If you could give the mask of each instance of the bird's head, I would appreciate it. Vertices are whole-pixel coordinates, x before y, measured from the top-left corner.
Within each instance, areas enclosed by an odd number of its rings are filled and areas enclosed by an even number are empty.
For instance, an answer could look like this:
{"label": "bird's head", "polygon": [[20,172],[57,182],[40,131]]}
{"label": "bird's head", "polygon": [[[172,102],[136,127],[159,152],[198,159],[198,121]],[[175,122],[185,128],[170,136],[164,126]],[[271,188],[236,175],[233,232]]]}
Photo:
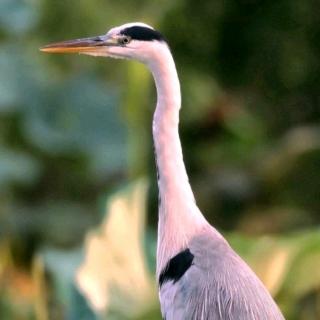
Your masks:
{"label": "bird's head", "polygon": [[41,51],[52,53],[77,53],[98,56],[102,56],[116,58],[134,59],[147,64],[152,60],[159,50],[161,48],[167,48],[166,42],[163,36],[157,31],[147,24],[137,22],[135,23],[130,23],[117,27],[115,27],[110,30],[104,35],[66,41],[50,44],[41,48]]}

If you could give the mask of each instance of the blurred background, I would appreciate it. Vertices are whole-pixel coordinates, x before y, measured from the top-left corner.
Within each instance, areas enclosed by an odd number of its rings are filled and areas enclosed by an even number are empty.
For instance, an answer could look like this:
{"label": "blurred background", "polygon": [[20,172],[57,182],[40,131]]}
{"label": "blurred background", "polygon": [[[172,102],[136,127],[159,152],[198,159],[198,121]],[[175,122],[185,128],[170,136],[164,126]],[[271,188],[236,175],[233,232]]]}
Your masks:
{"label": "blurred background", "polygon": [[134,21],[143,21],[156,27],[167,37],[175,59],[182,84],[183,103],[180,131],[186,165],[199,207],[206,216],[227,238],[264,281],[289,320],[320,319],[320,58],[320,2],[312,0],[241,0],[206,0],[196,3],[190,0],[163,1],[93,0],[0,0],[0,318],[5,320],[90,319],[160,319],[156,283],[154,278],[157,213],[157,190],[151,131],[151,122],[156,98],[153,81],[148,71],[138,63],[75,55],[46,55],[38,51],[39,46],[56,41],[103,34],[111,27]]}

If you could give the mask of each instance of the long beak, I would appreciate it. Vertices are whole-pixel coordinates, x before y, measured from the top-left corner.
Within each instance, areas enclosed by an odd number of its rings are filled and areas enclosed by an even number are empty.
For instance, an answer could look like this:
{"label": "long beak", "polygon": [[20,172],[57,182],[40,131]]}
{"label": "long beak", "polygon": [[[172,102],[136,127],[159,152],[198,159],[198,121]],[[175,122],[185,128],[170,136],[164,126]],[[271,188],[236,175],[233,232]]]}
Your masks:
{"label": "long beak", "polygon": [[106,35],[102,35],[104,36],[100,36],[78,39],[70,40],[61,42],[53,43],[40,48],[41,51],[49,53],[93,53],[98,52],[105,49],[106,47],[119,45],[116,39]]}

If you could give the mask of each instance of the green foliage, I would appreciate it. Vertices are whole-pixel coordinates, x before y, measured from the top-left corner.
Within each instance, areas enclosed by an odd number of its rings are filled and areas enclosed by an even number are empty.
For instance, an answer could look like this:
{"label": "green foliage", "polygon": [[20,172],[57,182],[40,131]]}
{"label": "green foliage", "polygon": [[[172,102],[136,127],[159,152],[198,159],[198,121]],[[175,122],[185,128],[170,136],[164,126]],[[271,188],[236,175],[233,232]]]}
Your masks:
{"label": "green foliage", "polygon": [[[95,314],[75,285],[74,275],[83,258],[84,239],[93,226],[102,223],[106,201],[122,194],[128,196],[133,188],[129,181],[150,174],[152,183],[148,200],[148,224],[140,235],[145,241],[140,258],[145,257],[145,268],[154,274],[157,209],[156,179],[151,134],[151,120],[155,95],[151,78],[145,68],[139,64],[75,56],[49,56],[39,52],[37,48],[49,42],[104,33],[109,27],[129,21],[144,21],[158,27],[168,39],[176,61],[182,85],[183,102],[180,131],[186,164],[199,206],[209,220],[220,229],[227,231],[232,244],[252,265],[269,287],[289,320],[319,319],[319,274],[320,172],[319,86],[320,50],[319,4],[315,1],[262,1],[206,0],[197,5],[192,1],[161,1],[156,4],[149,1],[108,1],[0,0],[0,315],[1,319],[72,319],[95,319],[103,316]],[[156,296],[147,305],[135,319],[160,319]],[[115,308],[107,319],[125,319]],[[117,295],[118,305],[127,303],[127,296]],[[113,234],[118,236],[122,229],[120,224]],[[145,203],[145,193],[139,203]],[[106,255],[111,247],[106,245]]]}

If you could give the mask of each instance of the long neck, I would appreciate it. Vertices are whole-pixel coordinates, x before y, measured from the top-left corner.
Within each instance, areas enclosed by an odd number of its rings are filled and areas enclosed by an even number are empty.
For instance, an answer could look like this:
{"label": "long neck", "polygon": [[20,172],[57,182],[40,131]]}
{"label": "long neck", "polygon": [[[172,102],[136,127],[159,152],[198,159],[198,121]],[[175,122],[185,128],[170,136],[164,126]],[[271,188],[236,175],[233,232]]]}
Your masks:
{"label": "long neck", "polygon": [[157,91],[157,104],[153,120],[153,135],[158,174],[158,183],[160,196],[158,234],[157,273],[159,274],[171,257],[187,246],[190,239],[199,227],[202,227],[206,222],[195,203],[194,196],[188,178],[183,160],[182,150],[178,132],[179,114],[181,103],[180,85],[174,62],[169,49],[163,46],[157,53],[153,62],[149,64],[151,70],[154,77]]}
{"label": "long neck", "polygon": [[152,67],[152,71],[155,81],[157,92],[157,104],[153,120],[153,135],[158,173],[158,180],[159,190],[161,198],[182,198],[194,201],[194,197],[191,189],[183,160],[182,150],[178,132],[179,118],[179,112],[181,104],[180,84],[174,62],[169,50],[163,50],[158,60]]}

